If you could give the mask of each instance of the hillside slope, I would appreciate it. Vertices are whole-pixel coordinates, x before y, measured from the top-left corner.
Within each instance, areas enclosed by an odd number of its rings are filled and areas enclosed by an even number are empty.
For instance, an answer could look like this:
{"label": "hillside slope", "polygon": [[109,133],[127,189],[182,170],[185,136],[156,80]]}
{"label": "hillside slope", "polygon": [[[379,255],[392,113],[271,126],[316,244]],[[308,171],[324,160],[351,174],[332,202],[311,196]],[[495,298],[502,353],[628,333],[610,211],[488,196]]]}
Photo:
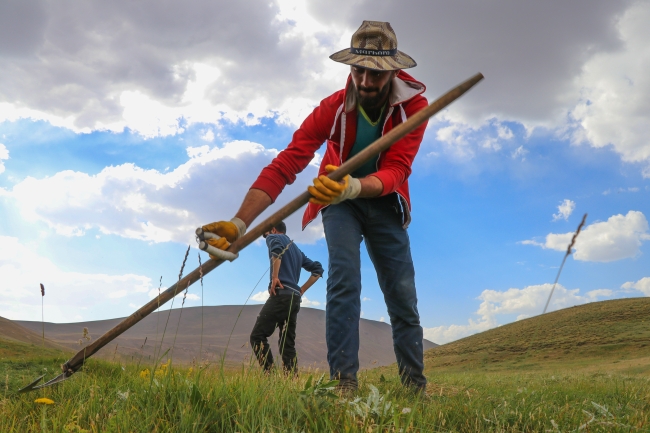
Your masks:
{"label": "hillside slope", "polygon": [[650,372],[650,298],[629,298],[587,304],[569,308],[519,321],[493,329],[429,350],[424,354],[428,370],[443,369],[462,370],[475,369],[534,368],[558,366],[592,367],[609,365],[612,369],[623,360],[629,368]]}
{"label": "hillside slope", "polygon": [[[43,341],[41,323],[39,322],[33,322],[39,325],[38,331],[34,326],[30,329],[24,327],[15,322],[0,316],[0,340],[4,340],[12,343],[16,342],[40,347],[44,347],[52,349],[69,351],[69,350],[47,338]],[[47,333],[45,337],[50,337]]]}
{"label": "hillside slope", "polygon": [[[200,359],[218,362],[227,347],[226,361],[239,363],[250,358],[249,336],[262,305],[244,306],[213,306],[201,308],[197,307],[178,309],[153,313],[98,352],[97,356],[112,359],[121,355],[123,359],[147,359],[154,354],[154,347],[160,348],[165,323],[169,320],[162,347],[162,353],[174,345],[174,361],[187,362],[198,359],[200,346],[204,349]],[[301,308],[298,319],[296,344],[300,365],[327,368],[327,353],[325,339],[325,312],[319,309]],[[362,319],[360,323],[360,364],[363,369],[395,363],[390,324]],[[63,324],[46,323],[46,335],[58,343],[76,351],[80,349],[79,341],[82,336],[83,328],[87,328],[92,339],[96,339],[121,321],[122,319]],[[41,322],[16,321],[20,325],[33,330],[41,329]],[[275,357],[278,353],[277,346],[277,331],[269,340]],[[434,343],[424,340],[425,349],[436,347]]]}

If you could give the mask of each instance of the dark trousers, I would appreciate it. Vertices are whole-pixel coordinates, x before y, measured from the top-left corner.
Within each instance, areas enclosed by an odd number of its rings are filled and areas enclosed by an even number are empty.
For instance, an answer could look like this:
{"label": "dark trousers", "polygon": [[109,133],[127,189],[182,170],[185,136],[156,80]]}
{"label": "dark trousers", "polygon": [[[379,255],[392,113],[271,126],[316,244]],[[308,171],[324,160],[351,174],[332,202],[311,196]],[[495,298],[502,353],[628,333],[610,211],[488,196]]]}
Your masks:
{"label": "dark trousers", "polygon": [[404,384],[422,388],[427,384],[423,372],[423,332],[419,318],[413,265],[407,231],[403,229],[396,194],[392,194],[378,198],[348,200],[336,205],[331,205],[322,211],[322,218],[329,255],[329,265],[327,285],[326,324],[326,337],[331,378],[356,382],[358,369],[359,333],[361,281],[360,244],[363,239],[377,274],[379,285],[383,293],[391,323],[394,349],[401,379]]}
{"label": "dark trousers", "polygon": [[278,346],[279,346],[285,372],[295,371],[297,367],[297,359],[295,345],[297,316],[300,308],[301,298],[297,295],[275,295],[268,299],[259,314],[250,336],[250,343],[256,357],[265,371],[269,371],[275,362],[267,339],[274,333],[276,326],[280,328]]}

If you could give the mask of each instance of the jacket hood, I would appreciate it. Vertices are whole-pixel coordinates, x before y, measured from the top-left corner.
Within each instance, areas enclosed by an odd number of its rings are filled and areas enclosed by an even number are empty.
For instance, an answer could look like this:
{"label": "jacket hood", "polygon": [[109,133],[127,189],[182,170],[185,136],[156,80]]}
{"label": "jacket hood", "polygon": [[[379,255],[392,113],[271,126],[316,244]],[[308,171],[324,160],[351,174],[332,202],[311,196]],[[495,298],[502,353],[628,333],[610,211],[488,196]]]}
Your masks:
{"label": "jacket hood", "polygon": [[[426,86],[402,70],[393,78],[391,89],[388,99],[390,106],[395,106],[403,103],[422,93],[426,90]],[[356,108],[357,102],[356,94],[354,90],[354,84],[349,74],[346,85],[345,92],[345,113],[349,112]]]}

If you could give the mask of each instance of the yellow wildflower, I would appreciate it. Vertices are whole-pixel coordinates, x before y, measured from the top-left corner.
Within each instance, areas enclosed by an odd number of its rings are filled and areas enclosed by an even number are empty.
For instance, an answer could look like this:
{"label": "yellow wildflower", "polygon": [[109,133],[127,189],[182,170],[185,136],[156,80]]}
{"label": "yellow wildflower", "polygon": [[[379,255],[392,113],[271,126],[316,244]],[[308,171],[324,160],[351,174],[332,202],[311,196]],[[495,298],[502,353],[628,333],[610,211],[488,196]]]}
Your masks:
{"label": "yellow wildflower", "polygon": [[54,401],[48,398],[39,398],[34,401],[34,402],[38,404],[43,404],[50,405],[54,404]]}
{"label": "yellow wildflower", "polygon": [[189,377],[193,372],[193,367],[190,367],[187,373],[187,377]]}
{"label": "yellow wildflower", "polygon": [[149,378],[150,374],[150,370],[148,368],[143,370],[139,374],[141,378],[145,379]]}

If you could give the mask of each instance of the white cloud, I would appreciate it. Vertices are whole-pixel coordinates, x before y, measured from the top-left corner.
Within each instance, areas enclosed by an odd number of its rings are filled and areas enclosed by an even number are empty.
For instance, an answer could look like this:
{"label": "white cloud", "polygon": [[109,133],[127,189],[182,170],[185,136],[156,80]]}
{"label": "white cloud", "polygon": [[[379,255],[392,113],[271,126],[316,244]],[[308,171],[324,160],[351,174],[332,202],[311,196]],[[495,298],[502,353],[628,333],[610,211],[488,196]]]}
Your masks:
{"label": "white cloud", "polygon": [[322,304],[318,301],[313,301],[309,300],[306,296],[303,295],[302,297],[301,306],[306,307],[316,307],[321,305]]}
{"label": "white cloud", "polygon": [[[424,328],[424,338],[439,344],[445,343],[496,327],[500,324],[500,318],[504,318],[509,322],[514,315],[519,320],[541,314],[552,289],[552,284],[537,285],[529,286],[522,289],[512,288],[505,291],[484,290],[478,298],[482,301],[475,314],[479,316],[478,321],[470,318],[466,325],[459,325],[441,326],[429,328]],[[613,296],[613,291],[606,289],[600,289],[588,292],[582,297],[579,289],[568,290],[559,283],[555,289],[548,311],[552,311],[572,306],[586,303]]]}
{"label": "white cloud", "polygon": [[382,316],[381,318],[380,316],[379,322],[385,322],[385,318]]}
{"label": "white cloud", "polygon": [[574,134],[574,141],[585,141],[596,147],[612,146],[622,157],[625,161],[637,162],[641,161],[650,162],[650,120],[650,106],[647,102],[647,96],[650,92],[650,49],[647,42],[650,38],[650,28],[647,24],[650,20],[650,4],[646,1],[635,2],[620,18],[616,26],[624,46],[619,50],[596,52],[588,62],[583,66],[581,75],[576,79],[576,85],[581,91],[581,101],[571,113],[580,127]]}
{"label": "white cloud", "polygon": [[617,188],[613,189],[611,188],[607,190],[602,193],[604,195],[608,195],[614,193],[635,192],[639,192],[641,188],[635,187],[629,187],[627,188]]}
{"label": "white cloud", "polygon": [[261,302],[266,302],[266,301],[270,296],[268,290],[264,290],[254,294],[250,299],[254,301]]}
{"label": "white cloud", "polygon": [[[621,214],[612,216],[606,221],[592,224],[583,229],[576,240],[574,258],[581,261],[609,262],[638,256],[643,242],[650,239],[648,223],[643,213],[638,211],[629,211],[625,216]],[[522,244],[539,246],[546,249],[551,249],[565,252],[574,234],[574,232],[560,234],[548,234],[544,243],[531,240],[521,241]]]}
{"label": "white cloud", "polygon": [[[268,291],[261,291],[251,296],[251,300],[259,302],[266,302],[270,296]],[[321,303],[317,301],[308,300],[307,296],[303,295],[301,301],[301,307],[316,307],[321,305]]]}
{"label": "white cloud", "polygon": [[650,277],[645,277],[635,282],[626,282],[620,287],[625,290],[636,290],[642,293],[646,296],[650,296]]}
{"label": "white cloud", "polygon": [[116,275],[98,274],[64,271],[48,259],[41,256],[31,248],[22,244],[14,237],[0,236],[0,312],[0,316],[11,319],[30,320],[41,320],[41,297],[39,284],[45,284],[45,321],[69,322],[71,309],[84,309],[84,320],[96,320],[108,303],[122,308],[130,303],[141,304],[147,300],[146,293],[152,289],[152,281],[148,277],[132,274]]}
{"label": "white cloud", "polygon": [[513,139],[514,135],[511,129],[505,126],[501,125],[499,125],[497,129],[497,133],[499,138],[501,139],[508,140]]}
{"label": "white cloud", "polygon": [[586,293],[586,296],[592,299],[596,300],[596,298],[603,297],[609,297],[613,296],[614,293],[615,292],[609,289],[595,289],[597,290],[593,290]]}
{"label": "white cloud", "polygon": [[363,297],[362,300],[363,301],[370,301],[371,299],[367,297]]}
{"label": "white cloud", "polygon": [[200,297],[198,295],[190,293],[189,292],[186,296],[186,299],[190,301],[196,301],[200,300]]}
{"label": "white cloud", "polygon": [[[135,7],[130,3],[118,0],[109,4],[88,4],[83,8],[60,3],[56,8],[47,8],[40,2],[32,2],[20,7],[5,6],[0,15],[0,74],[3,78],[0,87],[0,119],[30,118],[43,120],[81,132],[97,129],[120,130],[127,127],[148,137],[175,134],[182,131],[181,120],[188,124],[199,122],[217,123],[223,119],[257,123],[261,117],[278,115],[283,122],[301,122],[305,107],[313,107],[325,93],[341,86],[348,70],[327,59],[343,31],[334,23],[319,26],[307,13],[303,2],[272,1],[262,5],[253,0],[186,3],[174,0],[161,10],[154,1],[146,0]],[[264,70],[264,79],[260,79],[259,70]]]}
{"label": "white cloud", "polygon": [[518,146],[513,152],[512,150],[511,157],[514,159],[520,159],[521,161],[525,161],[526,157],[526,155],[530,152],[526,149],[525,149],[523,145]]}
{"label": "white cloud", "polygon": [[9,152],[5,145],[1,143],[0,144],[0,174],[4,172],[5,171],[5,167],[3,161],[9,159]]}
{"label": "white cloud", "polygon": [[213,132],[212,129],[208,129],[201,137],[201,139],[202,139],[209,142],[213,142],[215,137]]}
{"label": "white cloud", "polygon": [[[194,231],[197,226],[221,219],[230,219],[240,204],[242,199],[261,170],[278,152],[273,149],[269,150],[258,144],[246,141],[234,141],[219,147],[200,146],[187,148],[189,160],[170,171],[163,173],[156,170],[147,170],[131,164],[107,167],[95,175],[68,170],[40,179],[29,177],[15,185],[10,191],[0,188],[2,194],[14,199],[26,219],[45,222],[58,233],[67,236],[84,236],[88,229],[97,228],[103,233],[152,242],[164,242],[171,241],[194,244]],[[303,233],[300,222],[303,214],[299,211],[286,220],[290,236],[298,242],[313,242],[323,236],[320,220],[314,221]],[[276,203],[264,213],[258,221],[301,193],[316,173],[316,168],[310,164],[292,185],[287,187]]]}
{"label": "white cloud", "polygon": [[[368,7],[379,12],[378,19],[389,19],[400,40],[400,48],[412,55],[419,64],[413,75],[425,79],[432,97],[481,69],[487,81],[471,92],[471,103],[457,103],[440,116],[460,128],[455,137],[451,130],[441,134],[459,145],[465,126],[477,127],[492,119],[520,122],[530,131],[536,126],[561,127],[569,110],[581,127],[576,140],[584,139],[599,147],[610,143],[628,160],[649,160],[650,145],[642,141],[648,134],[648,110],[644,102],[650,81],[646,73],[650,59],[647,48],[649,7],[646,1],[612,0],[586,0],[562,3],[513,3],[497,0],[474,6],[469,15],[465,3],[440,0],[415,0],[409,8],[390,0],[312,0],[275,0],[261,5],[254,0],[197,2],[170,1],[162,11],[153,0],[137,3],[120,0],[88,4],[82,8],[67,2],[51,9],[36,1],[17,8],[8,3],[0,17],[0,76],[0,119],[39,118],[79,131],[130,128],[147,136],[178,133],[184,123],[204,122],[216,124],[224,119],[256,123],[264,116],[277,116],[280,122],[297,125],[321,98],[342,87],[349,69],[328,59],[329,54],[348,45],[352,33],[367,16]],[[514,133],[504,125],[497,130],[497,139],[509,141]],[[490,150],[500,148],[500,142],[482,141]],[[454,50],[448,50],[448,40],[454,40]],[[464,144],[457,149],[472,154]]]}
{"label": "white cloud", "polygon": [[558,207],[558,213],[553,215],[553,221],[557,221],[562,219],[566,221],[572,213],[575,208],[575,202],[566,198]]}
{"label": "white cloud", "polygon": [[118,290],[107,294],[107,297],[111,299],[116,299],[126,297],[128,293],[126,290]]}

